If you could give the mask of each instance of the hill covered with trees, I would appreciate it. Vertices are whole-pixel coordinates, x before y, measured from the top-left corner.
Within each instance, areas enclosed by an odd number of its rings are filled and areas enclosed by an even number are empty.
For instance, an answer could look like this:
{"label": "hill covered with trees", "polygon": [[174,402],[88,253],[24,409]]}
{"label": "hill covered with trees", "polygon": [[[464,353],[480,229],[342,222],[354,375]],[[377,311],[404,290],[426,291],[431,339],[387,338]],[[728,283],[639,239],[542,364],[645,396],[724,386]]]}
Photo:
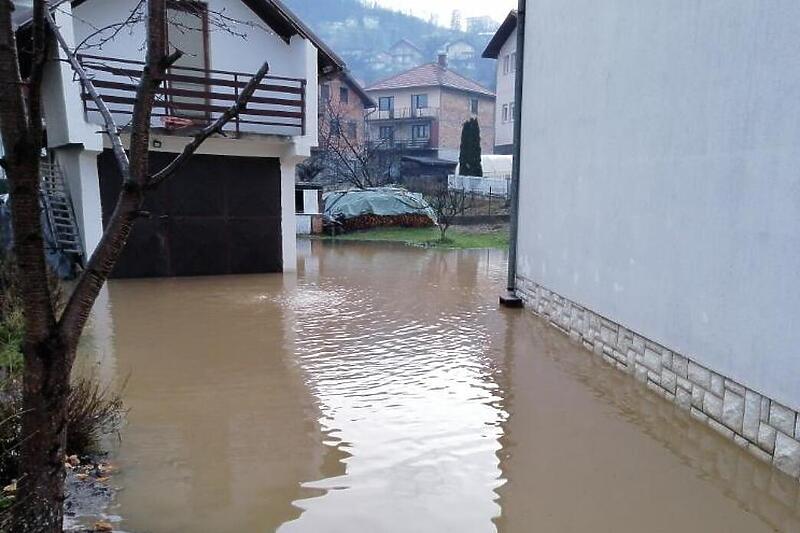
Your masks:
{"label": "hill covered with trees", "polygon": [[407,13],[403,13],[358,0],[283,0],[290,8],[337,53],[345,60],[355,77],[367,84],[405,69],[406,65],[392,63],[386,55],[394,44],[404,39],[416,46],[420,53],[421,63],[436,61],[437,55],[447,49],[448,43],[465,42],[475,48],[475,59],[450,59],[450,68],[477,81],[488,88],[494,89],[495,79],[495,65],[493,60],[480,59],[480,55],[491,37],[491,28],[469,32],[455,30],[438,25],[434,20],[424,20]]}

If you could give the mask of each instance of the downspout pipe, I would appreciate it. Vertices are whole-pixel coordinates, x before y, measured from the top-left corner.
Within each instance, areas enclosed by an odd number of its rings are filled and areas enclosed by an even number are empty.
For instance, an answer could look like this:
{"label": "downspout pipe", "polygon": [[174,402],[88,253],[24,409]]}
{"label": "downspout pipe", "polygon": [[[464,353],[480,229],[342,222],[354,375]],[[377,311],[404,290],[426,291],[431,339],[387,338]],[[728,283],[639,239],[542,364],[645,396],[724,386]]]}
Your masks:
{"label": "downspout pipe", "polygon": [[509,247],[507,288],[506,303],[502,297],[500,302],[510,306],[521,306],[521,301],[517,298],[516,291],[517,257],[517,247],[519,212],[519,186],[521,162],[521,134],[523,99],[524,58],[526,6],[526,0],[518,0],[517,21],[516,69],[515,76],[513,143],[513,156],[511,184],[510,242]]}

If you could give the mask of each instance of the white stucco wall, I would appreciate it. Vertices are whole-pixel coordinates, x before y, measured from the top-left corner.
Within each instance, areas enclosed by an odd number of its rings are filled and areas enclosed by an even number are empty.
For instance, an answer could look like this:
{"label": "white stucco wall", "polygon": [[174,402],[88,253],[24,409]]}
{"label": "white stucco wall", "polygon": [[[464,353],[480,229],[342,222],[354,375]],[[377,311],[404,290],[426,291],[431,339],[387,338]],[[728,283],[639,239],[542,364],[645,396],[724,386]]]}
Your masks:
{"label": "white stucco wall", "polygon": [[[80,86],[66,62],[51,61],[46,70],[45,112],[48,128],[48,143],[64,170],[73,201],[86,251],[91,254],[101,235],[102,223],[96,162],[96,155],[109,143],[99,132],[98,126],[87,121],[82,107]],[[241,25],[230,22],[238,35],[212,28],[209,34],[209,65],[211,69],[253,73],[267,60],[270,65],[270,75],[306,79],[306,117],[316,117],[318,80],[317,49],[311,42],[295,35],[288,44],[270,30],[239,0],[210,0],[210,10],[221,12],[230,20],[247,22]],[[317,143],[317,120],[306,120],[305,134],[289,136],[244,134],[242,139],[214,138],[207,140],[198,152],[225,155],[241,155],[281,158],[283,255],[285,271],[295,271],[294,167]],[[67,43],[73,48],[98,28],[105,27],[124,19],[136,4],[137,0],[117,0],[113,2],[95,0],[81,4],[72,12],[69,3],[61,5],[56,17]],[[100,48],[91,47],[80,51],[93,55],[143,61],[145,34],[143,25],[139,24],[122,31]],[[189,139],[176,136],[155,135],[154,139],[163,144],[154,150],[180,151]],[[117,119],[123,127],[130,117],[121,115]]]}
{"label": "white stucco wall", "polygon": [[[244,3],[238,0],[211,0],[206,2],[210,11],[224,14],[227,19],[228,31],[211,22],[208,35],[209,69],[254,74],[266,60],[270,65],[269,75],[302,79],[306,80],[306,117],[317,117],[317,51],[313,44],[299,36],[294,36],[288,44],[263,23]],[[145,61],[145,23],[139,23],[120,32],[111,41],[103,42],[102,36],[90,37],[96,32],[95,28],[103,28],[119,22],[138,4],[138,0],[115,0],[111,3],[94,0],[75,7],[72,22],[75,44],[80,43],[89,37],[88,44],[102,44],[102,46],[85,48],[82,53],[101,56],[140,61]],[[309,155],[309,148],[317,143],[317,120],[307,119],[305,135],[292,137],[298,146],[298,154]],[[250,125],[245,127],[260,133],[292,133],[293,129],[281,130],[274,127],[261,127]],[[218,101],[216,105],[224,106],[230,102]],[[119,120],[128,120],[130,116],[120,116]],[[100,123],[99,115],[92,120]],[[225,92],[224,87],[215,90]]]}
{"label": "white stucco wall", "polygon": [[511,116],[505,121],[503,121],[502,111],[504,105],[508,105],[514,102],[515,82],[515,74],[513,66],[509,66],[509,72],[505,74],[504,69],[505,57],[510,54],[516,52],[517,31],[515,28],[502,47],[496,62],[496,96],[495,119],[495,146],[513,145],[513,121]]}
{"label": "white stucco wall", "polygon": [[520,193],[519,274],[526,277],[792,407],[800,409],[800,172],[800,39],[797,32],[800,4],[794,0],[650,0],[537,0],[528,2]]}

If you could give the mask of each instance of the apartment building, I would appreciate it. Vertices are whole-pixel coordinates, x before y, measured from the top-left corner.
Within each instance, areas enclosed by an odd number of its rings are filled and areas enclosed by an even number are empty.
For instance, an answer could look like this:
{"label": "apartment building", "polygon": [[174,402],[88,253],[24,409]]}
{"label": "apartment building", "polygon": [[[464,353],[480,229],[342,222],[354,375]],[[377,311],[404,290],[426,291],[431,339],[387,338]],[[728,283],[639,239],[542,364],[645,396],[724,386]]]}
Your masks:
{"label": "apartment building", "polygon": [[491,153],[494,146],[494,122],[495,94],[490,90],[448,68],[446,54],[441,54],[437,62],[418,66],[373,84],[365,89],[366,93],[377,102],[377,110],[366,117],[369,138],[383,148],[396,150],[453,161],[458,159],[462,126],[470,118],[477,118],[481,129],[481,140],[484,153]]}

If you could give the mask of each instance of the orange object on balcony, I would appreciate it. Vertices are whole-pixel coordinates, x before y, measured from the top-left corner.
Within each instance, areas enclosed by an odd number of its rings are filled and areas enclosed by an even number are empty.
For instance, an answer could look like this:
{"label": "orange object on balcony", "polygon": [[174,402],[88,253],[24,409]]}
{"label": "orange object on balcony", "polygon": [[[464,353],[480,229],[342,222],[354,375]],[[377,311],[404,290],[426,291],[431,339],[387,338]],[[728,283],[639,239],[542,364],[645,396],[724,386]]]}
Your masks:
{"label": "orange object on balcony", "polygon": [[188,127],[194,125],[194,120],[187,118],[180,117],[174,116],[162,116],[162,122],[165,128],[169,130],[176,130]]}

